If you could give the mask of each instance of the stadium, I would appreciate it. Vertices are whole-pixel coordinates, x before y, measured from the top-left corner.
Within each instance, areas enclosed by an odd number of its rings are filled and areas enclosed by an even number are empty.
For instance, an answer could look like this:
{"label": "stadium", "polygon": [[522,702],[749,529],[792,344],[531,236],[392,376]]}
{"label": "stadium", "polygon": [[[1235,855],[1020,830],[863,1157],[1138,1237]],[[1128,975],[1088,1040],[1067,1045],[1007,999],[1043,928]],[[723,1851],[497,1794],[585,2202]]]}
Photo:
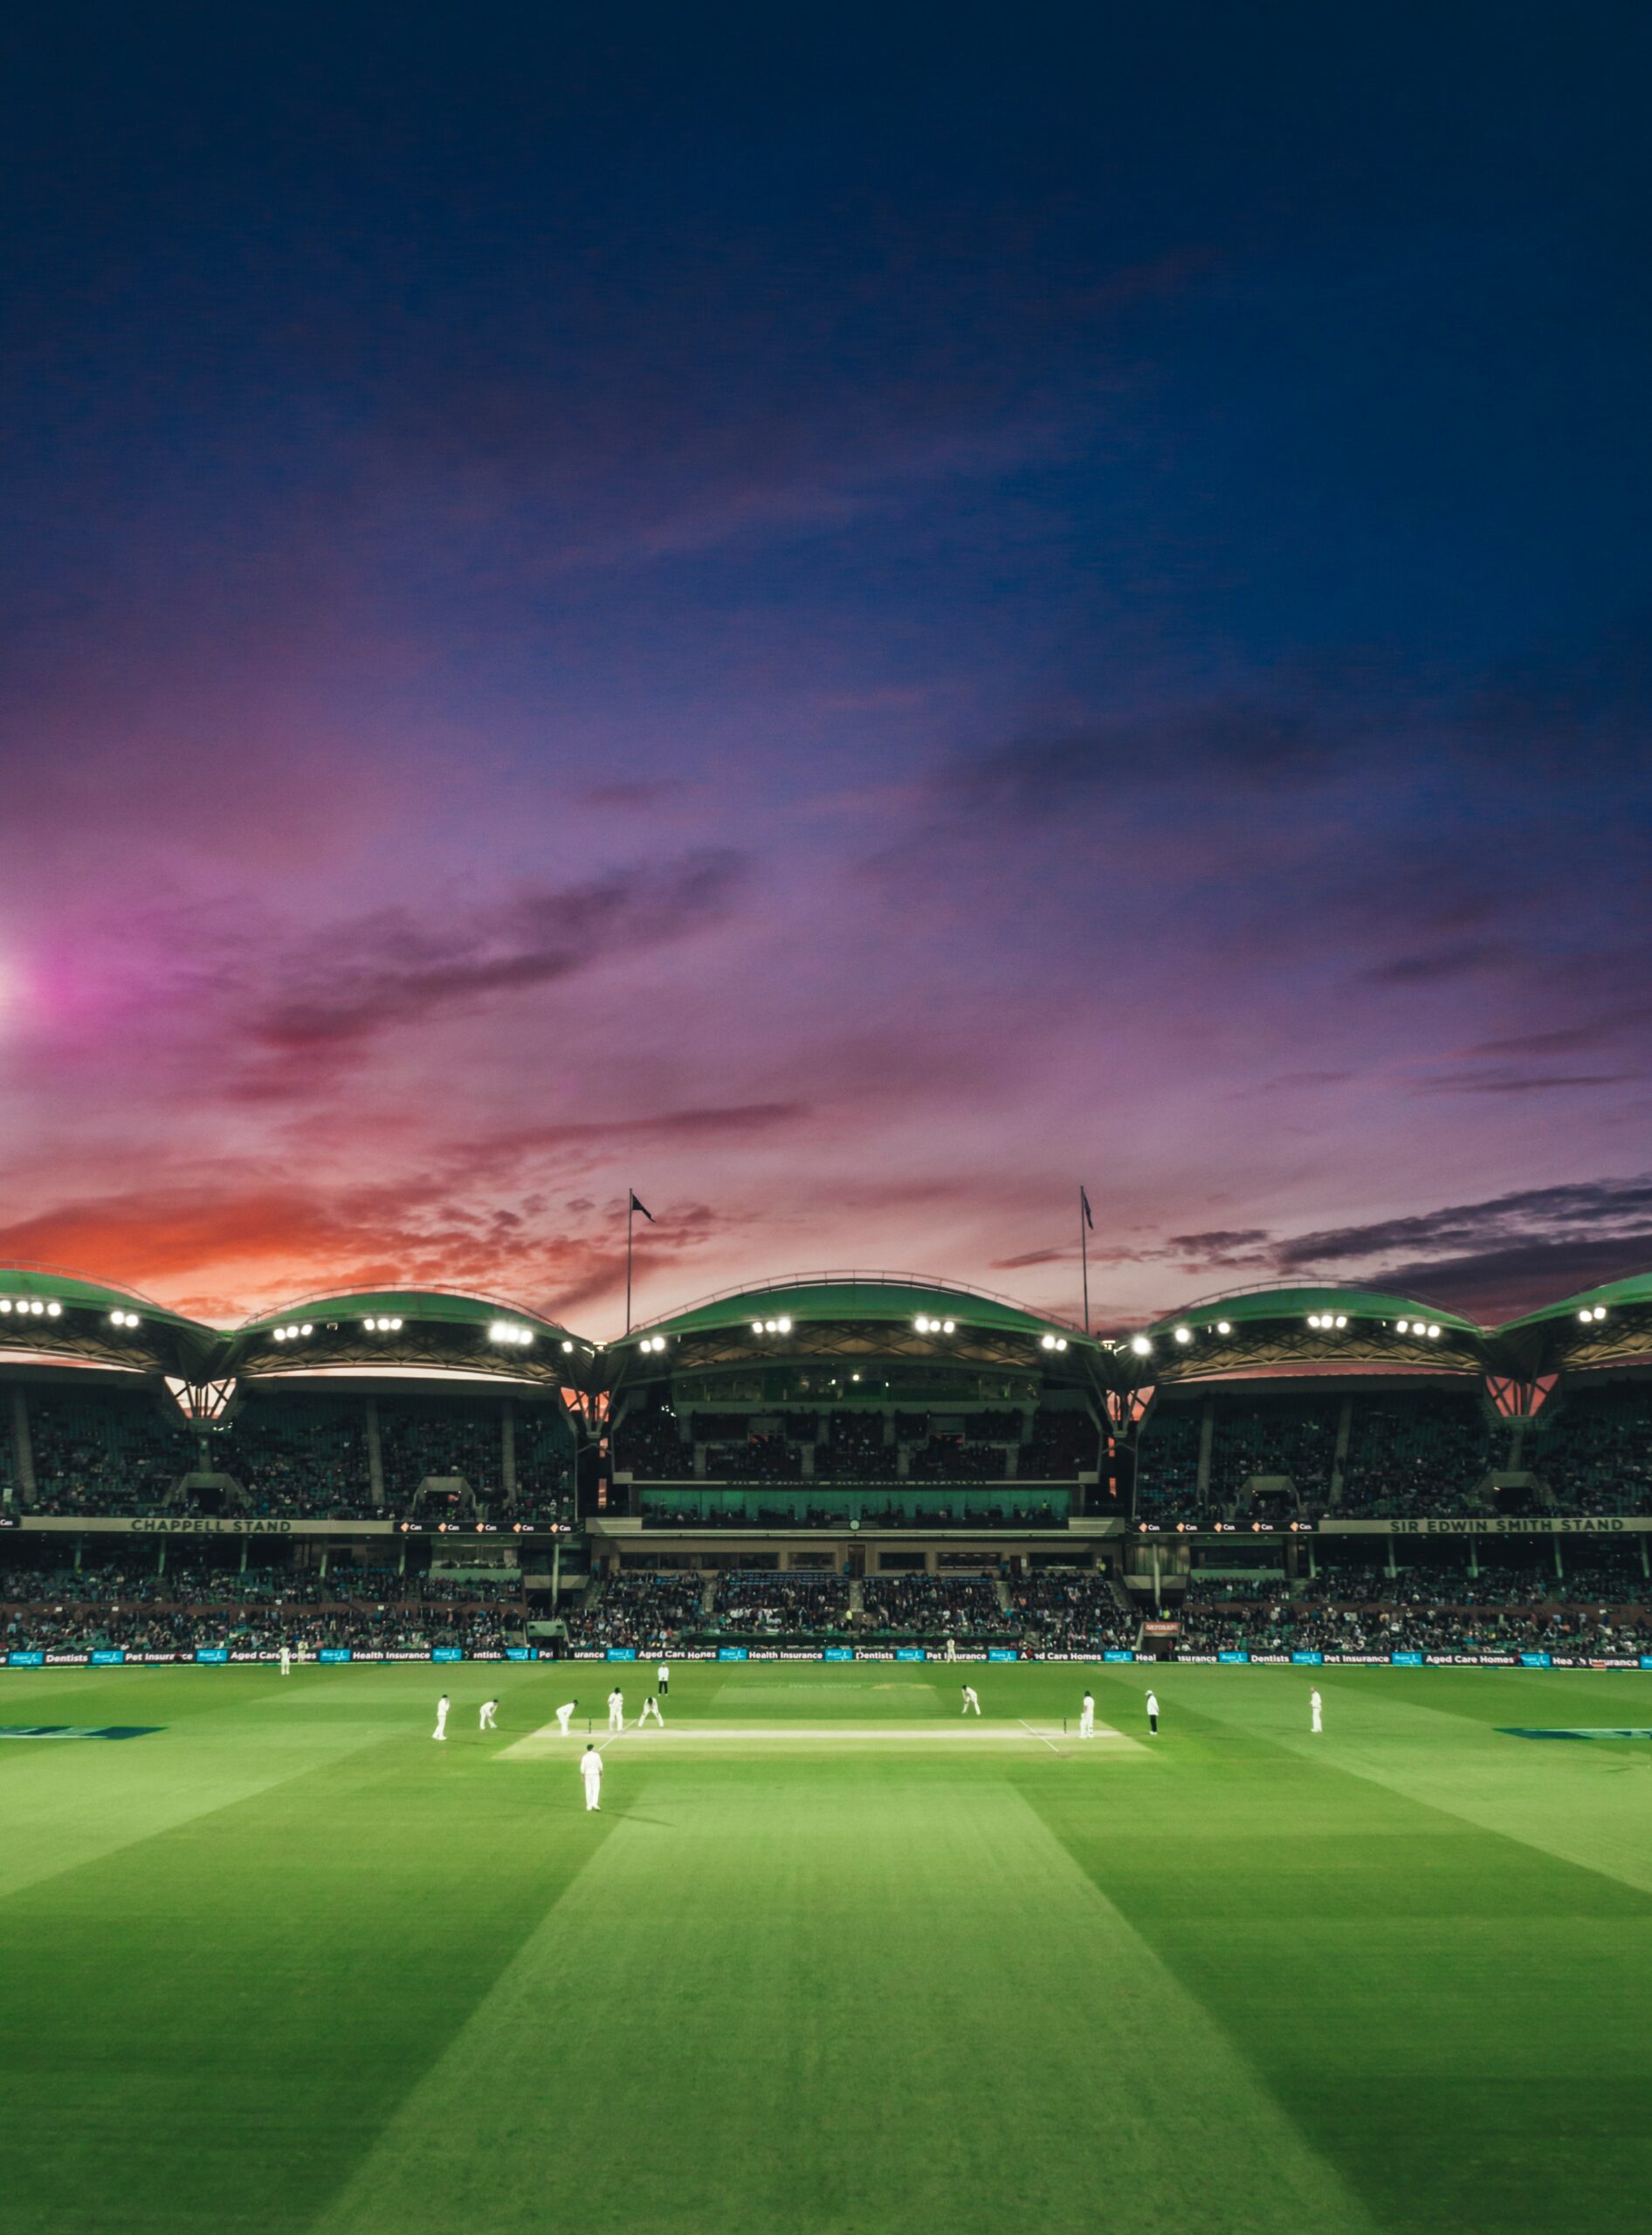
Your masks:
{"label": "stadium", "polygon": [[[1384,1289],[1307,1283],[1237,1289],[1106,1338],[965,1284],[891,1272],[808,1273],[706,1297],[604,1341],[504,1297],[406,1287],[317,1294],[222,1330],[95,1278],[24,1265],[0,1272],[0,1604],[8,1696],[8,2234],[114,2228],[705,2230],[1564,2228],[1625,2224],[1652,2058],[1633,1985],[1651,1889],[1652,1276],[1614,1282],[1497,1327]],[[601,1756],[600,1806],[580,1801],[588,1747]]]}

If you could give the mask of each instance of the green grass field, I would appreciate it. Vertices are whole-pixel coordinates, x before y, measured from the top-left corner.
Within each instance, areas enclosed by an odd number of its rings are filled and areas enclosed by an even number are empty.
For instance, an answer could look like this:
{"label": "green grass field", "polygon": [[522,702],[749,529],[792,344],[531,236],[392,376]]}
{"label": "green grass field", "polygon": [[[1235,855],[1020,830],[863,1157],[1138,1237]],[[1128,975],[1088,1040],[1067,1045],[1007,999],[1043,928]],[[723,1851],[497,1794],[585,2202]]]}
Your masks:
{"label": "green grass field", "polygon": [[[1325,1734],[1309,1736],[1307,1670],[1174,1668],[1154,1672],[1165,1724],[1147,1741],[1144,1668],[1092,1672],[1104,1737],[1076,1739],[1082,1669],[995,1665],[974,1671],[987,1715],[963,1726],[954,1673],[932,1667],[758,1664],[679,1668],[664,1734],[631,1732],[609,1747],[602,1813],[584,1812],[573,1742],[534,1736],[571,1691],[599,1710],[607,1668],[454,1668],[450,1743],[430,1741],[437,1679],[428,1667],[4,1673],[4,1723],[159,1725],[144,1737],[0,1742],[0,2226],[6,2235],[870,2235],[1448,2230],[1553,2235],[1641,2225],[1652,2189],[1652,1742],[1531,1742],[1497,1728],[1652,1724],[1652,1677],[1590,1673],[1325,1669]],[[498,1736],[478,1736],[474,1709],[491,1687],[503,1700]]]}

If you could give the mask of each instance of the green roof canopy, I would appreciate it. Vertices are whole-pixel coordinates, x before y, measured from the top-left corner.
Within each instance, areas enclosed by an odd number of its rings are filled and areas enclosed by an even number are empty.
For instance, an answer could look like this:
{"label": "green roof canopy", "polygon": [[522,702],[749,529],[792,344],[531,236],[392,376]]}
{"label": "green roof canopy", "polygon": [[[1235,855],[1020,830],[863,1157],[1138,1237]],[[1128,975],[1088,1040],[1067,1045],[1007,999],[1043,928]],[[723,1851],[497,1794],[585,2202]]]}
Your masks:
{"label": "green roof canopy", "polygon": [[1342,1314],[1352,1319],[1421,1319],[1456,1332],[1478,1336],[1482,1331],[1475,1323],[1451,1310],[1381,1290],[1327,1284],[1298,1284],[1236,1291],[1229,1296],[1205,1298],[1155,1323],[1145,1331],[1153,1336],[1180,1324],[1206,1327],[1221,1319],[1236,1325],[1249,1322],[1301,1318],[1318,1313]]}
{"label": "green roof canopy", "polygon": [[1504,1324],[1498,1332],[1506,1333],[1538,1327],[1550,1322],[1573,1317],[1585,1308],[1601,1304],[1608,1310],[1652,1307],[1652,1273],[1644,1273],[1607,1283],[1541,1308]]}
{"label": "green roof canopy", "polygon": [[620,1349],[647,1335],[678,1336],[730,1329],[765,1317],[787,1317],[795,1324],[895,1321],[908,1325],[918,1317],[953,1319],[958,1324],[1036,1336],[1054,1331],[1070,1342],[1091,1342],[1063,1320],[1039,1315],[1003,1298],[915,1276],[878,1273],[807,1275],[791,1280],[726,1292],[637,1327],[609,1349]]}
{"label": "green roof canopy", "polygon": [[237,1332],[244,1335],[259,1332],[299,1318],[360,1319],[370,1317],[392,1317],[435,1324],[483,1324],[508,1317],[561,1336],[568,1331],[540,1313],[501,1299],[442,1290],[362,1289],[302,1298],[244,1322]]}
{"label": "green roof canopy", "polygon": [[59,1303],[66,1310],[106,1312],[114,1309],[136,1310],[141,1318],[209,1336],[214,1331],[179,1313],[156,1303],[137,1291],[45,1267],[0,1267],[0,1296]]}

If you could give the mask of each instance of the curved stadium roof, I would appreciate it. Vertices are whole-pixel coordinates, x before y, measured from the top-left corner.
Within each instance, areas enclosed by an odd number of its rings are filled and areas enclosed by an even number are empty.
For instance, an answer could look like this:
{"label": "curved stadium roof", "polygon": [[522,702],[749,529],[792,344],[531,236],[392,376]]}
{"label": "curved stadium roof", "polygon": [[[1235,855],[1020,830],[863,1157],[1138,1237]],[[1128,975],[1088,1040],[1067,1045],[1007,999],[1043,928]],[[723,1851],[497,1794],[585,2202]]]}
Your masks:
{"label": "curved stadium roof", "polygon": [[0,1268],[0,1296],[60,1303],[65,1309],[100,1311],[135,1309],[143,1318],[203,1334],[211,1333],[203,1324],[154,1301],[140,1291],[45,1265],[27,1263]]}
{"label": "curved stadium roof", "polygon": [[1504,1324],[1498,1332],[1509,1333],[1538,1326],[1554,1320],[1576,1317],[1584,1309],[1600,1305],[1607,1309],[1652,1308],[1652,1271],[1603,1283],[1542,1307]]}
{"label": "curved stadium roof", "polygon": [[1202,1298],[1154,1323],[1144,1331],[1152,1336],[1182,1324],[1197,1328],[1224,1320],[1232,1324],[1278,1319],[1304,1318],[1314,1313],[1387,1321],[1421,1319],[1458,1333],[1479,1336],[1483,1331],[1473,1321],[1444,1307],[1380,1289],[1329,1283],[1298,1283],[1240,1289]]}
{"label": "curved stadium roof", "polygon": [[958,1324],[1037,1336],[1050,1331],[1070,1342],[1091,1342],[1067,1321],[1033,1311],[1001,1296],[919,1276],[882,1271],[806,1273],[783,1280],[716,1293],[673,1313],[638,1324],[609,1348],[616,1350],[647,1336],[677,1336],[737,1328],[767,1317],[783,1316],[796,1324],[857,1322],[910,1324],[919,1316],[953,1319]]}
{"label": "curved stadium roof", "polygon": [[487,1323],[507,1315],[561,1337],[569,1331],[558,1322],[506,1298],[430,1289],[361,1288],[305,1296],[244,1321],[236,1331],[244,1336],[272,1329],[297,1317],[351,1318],[389,1316],[407,1320],[450,1324]]}

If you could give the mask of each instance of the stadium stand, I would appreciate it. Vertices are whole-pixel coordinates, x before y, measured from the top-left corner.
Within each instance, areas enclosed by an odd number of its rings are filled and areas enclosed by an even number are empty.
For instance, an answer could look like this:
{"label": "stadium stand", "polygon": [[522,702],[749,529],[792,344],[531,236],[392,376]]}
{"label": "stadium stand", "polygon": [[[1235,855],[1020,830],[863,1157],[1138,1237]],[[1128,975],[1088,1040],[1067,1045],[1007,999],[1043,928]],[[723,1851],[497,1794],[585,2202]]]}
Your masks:
{"label": "stadium stand", "polygon": [[1352,1403],[1349,1440],[1338,1510],[1349,1515],[1418,1516],[1469,1512],[1477,1505],[1477,1490],[1497,1458],[1497,1442],[1478,1393],[1451,1393],[1425,1390],[1356,1397]]}
{"label": "stadium stand", "polygon": [[1198,1404],[1182,1402],[1156,1404],[1146,1422],[1139,1442],[1137,1466],[1136,1508],[1143,1517],[1160,1523],[1193,1519],[1201,1508],[1197,1480],[1202,1423]]}
{"label": "stadium stand", "polygon": [[724,1573],[718,1578],[709,1629],[721,1638],[812,1640],[839,1638],[847,1633],[850,1593],[843,1578],[831,1572],[781,1575],[735,1571]]}
{"label": "stadium stand", "polygon": [[30,1394],[29,1419],[38,1510],[60,1514],[136,1515],[161,1509],[174,1485],[197,1463],[195,1440],[176,1413],[169,1420],[157,1397],[98,1390],[52,1388]]}
{"label": "stadium stand", "polygon": [[1011,1589],[1011,1604],[1019,1623],[1024,1649],[1064,1654],[1127,1648],[1134,1644],[1140,1619],[1135,1612],[1121,1606],[1111,1579],[1101,1576],[1077,1576],[1046,1573],[1018,1579]]}
{"label": "stadium stand", "polygon": [[995,1584],[985,1578],[927,1575],[871,1578],[864,1585],[864,1627],[867,1633],[891,1638],[934,1639],[950,1635],[961,1640],[1006,1640],[1016,1634],[1018,1625],[1002,1601]]}
{"label": "stadium stand", "polygon": [[1551,1422],[1531,1440],[1531,1461],[1559,1511],[1580,1515],[1646,1514],[1652,1511],[1652,1383],[1636,1379],[1614,1385],[1587,1386],[1562,1399]]}

